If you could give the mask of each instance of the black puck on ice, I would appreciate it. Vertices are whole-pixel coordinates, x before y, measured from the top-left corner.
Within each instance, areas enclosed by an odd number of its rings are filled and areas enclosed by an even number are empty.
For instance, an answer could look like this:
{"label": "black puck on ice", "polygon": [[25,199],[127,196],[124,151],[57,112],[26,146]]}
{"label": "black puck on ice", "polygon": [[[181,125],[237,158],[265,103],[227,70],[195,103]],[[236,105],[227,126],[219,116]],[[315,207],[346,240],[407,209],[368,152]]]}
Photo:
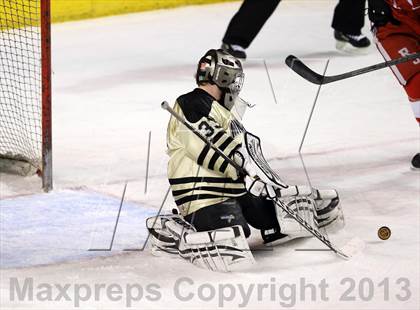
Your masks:
{"label": "black puck on ice", "polygon": [[383,226],[378,229],[378,237],[382,240],[387,240],[389,239],[391,235],[391,231],[389,227],[385,226]]}

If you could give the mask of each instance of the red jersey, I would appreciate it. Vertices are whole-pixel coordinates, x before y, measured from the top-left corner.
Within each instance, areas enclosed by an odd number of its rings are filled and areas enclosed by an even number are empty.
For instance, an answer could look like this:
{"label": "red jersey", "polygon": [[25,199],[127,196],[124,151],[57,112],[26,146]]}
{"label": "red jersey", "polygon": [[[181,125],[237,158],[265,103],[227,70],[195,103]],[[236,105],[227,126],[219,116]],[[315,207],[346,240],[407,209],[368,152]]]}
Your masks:
{"label": "red jersey", "polygon": [[385,0],[391,6],[394,17],[401,22],[406,24],[414,30],[419,37],[420,35],[420,0]]}

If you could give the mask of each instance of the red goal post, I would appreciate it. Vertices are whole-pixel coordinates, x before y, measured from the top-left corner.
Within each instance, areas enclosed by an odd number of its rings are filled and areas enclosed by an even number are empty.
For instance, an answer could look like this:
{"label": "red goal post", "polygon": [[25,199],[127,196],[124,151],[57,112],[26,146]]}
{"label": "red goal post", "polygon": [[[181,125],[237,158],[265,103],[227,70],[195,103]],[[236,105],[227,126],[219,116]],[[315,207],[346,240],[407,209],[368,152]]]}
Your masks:
{"label": "red goal post", "polygon": [[50,0],[0,0],[0,159],[3,163],[0,167],[0,172],[14,172],[20,174],[35,172],[42,176],[42,186],[45,191],[49,191],[53,188],[52,175],[52,158],[51,95],[51,8]]}
{"label": "red goal post", "polygon": [[41,41],[42,85],[42,172],[42,186],[46,191],[50,191],[53,187],[52,180],[52,112],[51,107],[52,99],[51,92],[52,94],[51,79],[52,75],[51,70],[51,0],[41,0]]}

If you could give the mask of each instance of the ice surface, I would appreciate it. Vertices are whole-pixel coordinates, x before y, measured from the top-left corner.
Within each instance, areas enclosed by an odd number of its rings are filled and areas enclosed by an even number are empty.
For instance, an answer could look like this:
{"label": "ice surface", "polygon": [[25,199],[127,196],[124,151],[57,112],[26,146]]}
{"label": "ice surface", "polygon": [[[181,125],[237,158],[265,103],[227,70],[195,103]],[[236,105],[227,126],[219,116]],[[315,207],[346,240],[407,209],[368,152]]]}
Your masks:
{"label": "ice surface", "polygon": [[[308,283],[319,284],[324,278],[329,286],[328,293],[329,301],[311,300],[310,294],[297,295],[294,308],[302,309],[419,309],[419,244],[420,174],[409,170],[409,160],[419,149],[419,130],[405,94],[389,70],[381,70],[355,78],[323,86],[320,94],[303,148],[303,160],[312,184],[321,188],[335,187],[340,194],[346,219],[345,232],[329,236],[340,244],[356,235],[366,243],[364,251],[349,261],[344,261],[327,252],[303,252],[294,250],[323,247],[317,240],[302,240],[264,251],[255,252],[256,264],[252,270],[224,275],[198,269],[180,259],[154,258],[146,251],[44,266],[1,270],[1,304],[3,308],[44,309],[71,308],[72,302],[11,301],[9,297],[9,278],[34,277],[37,283],[121,283],[158,284],[161,295],[157,302],[144,298],[133,304],[137,308],[202,308],[213,309],[221,305],[217,297],[206,302],[199,298],[197,291],[200,284],[246,286],[275,283],[277,288],[283,284],[302,286],[302,278]],[[228,22],[241,3],[230,3],[160,11],[53,25],[53,115],[54,179],[57,198],[66,190],[93,191],[120,198],[124,183],[128,181],[126,201],[141,207],[159,208],[167,191],[165,142],[166,124],[170,115],[159,107],[163,100],[174,101],[176,97],[194,87],[193,76],[197,59],[209,48],[218,47]],[[332,31],[330,27],[335,1],[297,1],[283,1],[248,51],[250,59],[245,64],[245,83],[242,97],[257,105],[245,115],[244,121],[247,129],[262,138],[263,150],[270,163],[287,182],[299,184],[308,183],[298,151],[317,89],[288,69],[284,62],[286,55],[295,54],[317,72],[322,72],[330,58],[327,74],[337,74],[383,61],[373,46],[367,56],[349,56],[335,52]],[[40,191],[40,181],[35,177],[24,179],[1,175],[0,188],[3,210],[3,199]],[[237,288],[234,299],[222,303],[227,309],[246,305],[253,309],[277,309],[283,306],[277,289],[274,300],[266,290],[261,299],[254,290],[248,303],[243,303]],[[125,307],[125,301],[112,301],[103,296],[99,301],[91,300],[81,303],[81,308],[109,309]],[[183,294],[194,292],[194,297],[188,302],[179,301],[174,294],[174,284],[182,276],[190,277],[195,284],[183,284]],[[367,302],[359,297],[358,284],[364,278],[373,279],[375,293]],[[353,293],[358,297],[352,302],[339,299],[349,285],[341,282],[346,277],[355,278],[357,285]],[[406,301],[399,300],[396,295],[404,296],[398,278],[408,278],[411,295]],[[377,236],[378,227],[389,226],[393,234],[388,241],[380,241]],[[150,131],[151,135],[150,167],[145,195],[147,148]],[[390,285],[390,298],[386,301],[380,282],[388,277]],[[254,249],[262,246],[257,231],[249,241]],[[66,244],[65,248],[82,249],[87,240]],[[164,205],[165,212],[174,207],[170,194]],[[264,62],[268,69],[276,98],[272,94]],[[65,216],[70,211],[60,209],[56,216]],[[115,212],[116,203],[111,202],[109,212]],[[143,212],[132,214],[142,220]],[[368,24],[363,31],[369,33]]]}
{"label": "ice surface", "polygon": [[41,194],[1,200],[0,228],[1,235],[0,246],[1,252],[0,263],[2,268],[23,267],[83,259],[89,257],[108,255],[127,249],[138,249],[143,247],[147,237],[147,231],[145,227],[145,218],[156,215],[157,210],[140,206],[133,203],[121,203],[121,199],[97,193],[74,191],[57,191],[50,194]]}

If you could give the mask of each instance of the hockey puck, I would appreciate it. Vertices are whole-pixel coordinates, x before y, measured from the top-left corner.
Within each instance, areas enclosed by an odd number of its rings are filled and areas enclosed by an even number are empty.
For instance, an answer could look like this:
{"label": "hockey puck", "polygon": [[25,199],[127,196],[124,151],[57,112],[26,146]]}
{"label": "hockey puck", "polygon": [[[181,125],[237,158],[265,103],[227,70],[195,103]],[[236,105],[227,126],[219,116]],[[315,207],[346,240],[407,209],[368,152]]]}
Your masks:
{"label": "hockey puck", "polygon": [[388,240],[390,238],[391,234],[391,230],[387,226],[383,226],[378,229],[378,237],[382,240]]}

